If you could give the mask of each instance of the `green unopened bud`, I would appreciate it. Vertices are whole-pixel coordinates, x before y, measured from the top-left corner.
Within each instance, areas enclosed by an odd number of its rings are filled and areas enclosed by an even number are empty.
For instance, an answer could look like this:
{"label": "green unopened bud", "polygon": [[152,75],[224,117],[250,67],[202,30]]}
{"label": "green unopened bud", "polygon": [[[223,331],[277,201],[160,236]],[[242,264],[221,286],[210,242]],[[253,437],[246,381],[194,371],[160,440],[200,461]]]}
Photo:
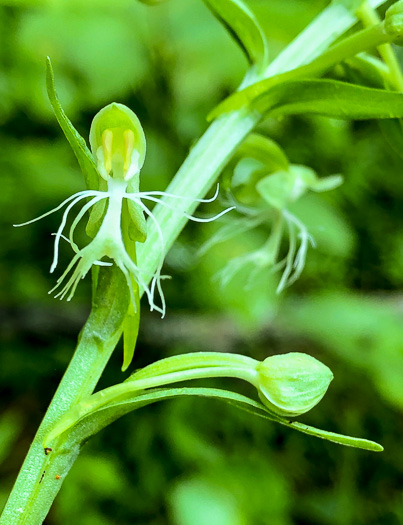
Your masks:
{"label": "green unopened bud", "polygon": [[92,152],[96,160],[99,173],[106,181],[111,177],[128,181],[139,172],[144,162],[146,149],[146,143],[143,129],[137,116],[127,107],[118,103],[112,103],[99,111],[92,121],[90,132],[90,141]]}
{"label": "green unopened bud", "polygon": [[385,14],[384,28],[386,33],[390,35],[396,45],[403,46],[403,0],[399,0],[388,9]]}
{"label": "green unopened bud", "polygon": [[294,417],[309,411],[320,401],[326,392],[333,377],[331,370],[315,358],[303,353],[290,353],[269,357],[257,366],[259,394],[263,403],[276,414],[287,417]]}

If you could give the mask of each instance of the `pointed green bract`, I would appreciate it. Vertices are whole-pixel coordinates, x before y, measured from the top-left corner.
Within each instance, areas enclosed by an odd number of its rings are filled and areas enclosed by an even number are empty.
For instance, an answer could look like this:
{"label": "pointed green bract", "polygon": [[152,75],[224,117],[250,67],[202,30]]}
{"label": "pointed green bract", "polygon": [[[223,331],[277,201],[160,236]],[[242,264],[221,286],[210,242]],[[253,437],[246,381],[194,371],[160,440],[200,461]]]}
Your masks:
{"label": "pointed green bract", "polygon": [[[79,420],[72,418],[66,436],[67,446],[71,446],[71,442],[78,443],[83,443],[112,422],[132,411],[159,401],[174,399],[181,397],[202,397],[220,400],[247,412],[270,421],[278,423],[303,433],[346,446],[377,452],[383,451],[383,447],[377,443],[369,440],[347,436],[319,429],[297,422],[291,422],[270,412],[264,405],[243,395],[220,389],[196,387],[197,388],[167,388],[151,390],[145,393],[141,393],[122,399],[117,398],[111,400],[100,409],[86,414],[84,418]],[[65,431],[58,432],[57,424],[45,438],[43,446],[47,446],[55,439]]]}
{"label": "pointed green bract", "polygon": [[46,58],[46,83],[48,96],[54,112],[59,124],[75,154],[85,179],[87,189],[98,190],[99,186],[99,175],[92,155],[83,138],[78,132],[66,115],[58,99],[55,88],[54,75],[50,58]]}
{"label": "pointed green bract", "polygon": [[[50,58],[46,58],[46,83],[48,96],[57,120],[71,147],[79,163],[85,182],[87,189],[94,190],[104,190],[101,177],[100,177],[93,157],[83,137],[80,135],[66,115],[58,99],[55,87],[53,70]],[[100,226],[105,209],[105,201],[101,201],[94,206],[90,211],[90,216],[87,224],[86,231],[90,237],[94,237]]]}
{"label": "pointed green bract", "polygon": [[259,70],[264,70],[268,62],[268,46],[266,38],[263,31],[254,14],[242,0],[203,0],[213,13],[224,25],[240,45],[249,61],[252,65],[256,65]]}
{"label": "pointed green bract", "polygon": [[275,117],[286,115],[308,113],[343,119],[398,118],[403,117],[403,94],[389,91],[350,84],[334,80],[322,79],[291,81],[280,84],[272,85],[265,91],[255,96],[245,90],[227,100],[222,106],[222,110],[229,111],[246,105],[263,115]]}
{"label": "pointed green bract", "polygon": [[343,119],[369,119],[398,118],[403,116],[403,94],[384,90],[352,85],[342,82],[330,80],[312,80],[306,81],[292,82],[283,86],[277,86],[272,95],[277,101],[272,106],[271,96],[261,98],[257,103],[259,110],[265,113],[267,109],[275,117],[286,115],[308,113]]}

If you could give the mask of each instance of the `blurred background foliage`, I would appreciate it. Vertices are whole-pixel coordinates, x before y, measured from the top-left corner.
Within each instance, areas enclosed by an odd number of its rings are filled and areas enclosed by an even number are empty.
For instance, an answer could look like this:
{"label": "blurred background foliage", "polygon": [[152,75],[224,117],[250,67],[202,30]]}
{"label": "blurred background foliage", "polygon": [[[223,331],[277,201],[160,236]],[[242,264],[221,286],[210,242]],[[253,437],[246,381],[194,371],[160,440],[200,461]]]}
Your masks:
{"label": "blurred background foliage", "polygon": [[[125,524],[154,525],[396,525],[403,522],[403,447],[403,297],[400,290],[403,283],[402,160],[389,148],[376,122],[349,123],[316,117],[298,117],[262,123],[259,130],[280,142],[291,162],[311,166],[322,176],[340,172],[346,177],[343,187],[323,195],[306,195],[293,210],[306,224],[316,240],[301,279],[279,297],[274,292],[280,276],[261,272],[249,288],[245,271],[222,288],[215,276],[230,258],[257,248],[269,232],[264,228],[238,236],[198,257],[198,249],[221,225],[188,225],[166,260],[166,271],[174,278],[164,283],[169,313],[163,321],[145,308],[134,368],[165,356],[192,351],[238,352],[260,359],[275,352],[305,351],[324,361],[336,375],[325,400],[302,420],[325,429],[376,439],[386,447],[382,454],[345,449],[259,420],[213,401],[184,399],[146,408],[113,424],[88,444],[74,466],[46,522],[50,525],[70,524],[85,525]],[[52,56],[58,92],[66,111],[83,135],[87,137],[92,116],[111,100],[125,103],[138,114],[146,131],[148,153],[142,179],[142,189],[164,189],[192,145],[206,127],[205,114],[240,82],[247,66],[240,50],[199,0],[176,0],[151,8],[131,0],[0,0],[0,203],[1,211],[0,309],[1,341],[0,368],[0,507],[4,503],[31,440],[70,357],[89,308],[90,284],[87,278],[71,303],[58,302],[47,294],[56,277],[48,274],[52,251],[51,233],[58,227],[58,215],[24,228],[14,230],[11,225],[41,214],[84,186],[77,164],[51,112],[45,92],[44,56]],[[327,3],[321,0],[251,0],[251,5],[268,34],[273,58]],[[121,349],[117,350],[101,381],[103,386],[120,381]],[[208,384],[232,388],[254,396],[254,392],[234,381],[215,381]],[[61,267],[72,257],[67,247],[61,253]],[[200,212],[213,213],[213,204]]]}

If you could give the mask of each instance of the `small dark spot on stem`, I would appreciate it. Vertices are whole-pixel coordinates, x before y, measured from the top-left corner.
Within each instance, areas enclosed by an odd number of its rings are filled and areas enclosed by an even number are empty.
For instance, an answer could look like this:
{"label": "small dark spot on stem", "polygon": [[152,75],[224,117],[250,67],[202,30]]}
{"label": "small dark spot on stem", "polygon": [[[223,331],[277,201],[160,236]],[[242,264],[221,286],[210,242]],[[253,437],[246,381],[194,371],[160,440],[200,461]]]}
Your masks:
{"label": "small dark spot on stem", "polygon": [[41,483],[44,477],[46,470],[44,470],[42,474],[41,478],[39,482],[39,485]]}
{"label": "small dark spot on stem", "polygon": [[44,448],[44,452],[46,456],[47,455],[51,452],[53,451],[53,449],[49,447],[45,447],[47,448]]}

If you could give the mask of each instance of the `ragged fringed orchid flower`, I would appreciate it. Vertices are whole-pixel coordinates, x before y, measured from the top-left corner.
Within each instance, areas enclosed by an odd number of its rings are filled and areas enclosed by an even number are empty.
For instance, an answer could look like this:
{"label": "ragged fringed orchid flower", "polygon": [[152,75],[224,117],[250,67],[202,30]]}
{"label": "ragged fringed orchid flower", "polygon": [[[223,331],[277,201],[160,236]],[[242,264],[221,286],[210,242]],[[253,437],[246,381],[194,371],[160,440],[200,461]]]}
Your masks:
{"label": "ragged fringed orchid flower", "polygon": [[[146,145],[144,133],[139,120],[131,110],[122,104],[112,103],[99,111],[93,120],[90,131],[90,142],[92,153],[92,159],[88,159],[87,150],[85,161],[93,164],[97,176],[96,187],[81,191],[67,198],[60,205],[39,217],[15,226],[24,226],[41,219],[65,207],[61,223],[55,235],[53,260],[50,271],[54,272],[58,263],[59,243],[62,238],[68,241],[75,254],[68,266],[58,280],[56,285],[49,293],[56,292],[55,297],[71,300],[81,279],[85,277],[93,265],[107,265],[116,264],[124,274],[130,293],[133,306],[136,311],[135,287],[139,285],[146,293],[151,310],[156,310],[164,317],[166,308],[163,292],[161,286],[161,272],[165,251],[164,239],[161,227],[148,207],[143,201],[158,203],[171,209],[175,209],[174,204],[170,204],[166,199],[186,199],[186,197],[178,196],[159,191],[141,192],[139,188],[139,175],[145,159]],[[154,222],[159,237],[161,258],[157,269],[148,285],[145,271],[136,264],[134,243],[146,241],[146,223],[144,215]],[[71,125],[56,99],[50,98],[59,121],[83,168],[82,151],[86,147],[84,141],[72,144]],[[86,233],[94,232],[94,237],[85,247],[79,248],[73,239],[76,228],[87,212],[91,213]],[[67,237],[63,234],[69,214],[78,203],[85,203],[72,222]],[[201,219],[185,214],[188,219],[200,222],[212,221],[231,210],[227,209],[212,218]],[[189,199],[198,202],[210,202],[217,197],[218,190],[212,199]],[[156,288],[159,294],[161,305],[156,305],[154,298]],[[60,117],[66,119],[70,128],[66,130]],[[124,230],[123,223],[128,226]],[[81,149],[77,154],[77,147]],[[164,201],[159,199],[165,197]]]}
{"label": "ragged fringed orchid flower", "polygon": [[[309,245],[315,246],[314,240],[301,220],[290,211],[290,207],[308,191],[322,192],[330,190],[341,184],[342,176],[335,175],[319,179],[313,170],[305,166],[289,164],[288,159],[278,145],[269,138],[256,134],[251,134],[239,149],[224,179],[224,184],[227,188],[230,200],[243,216],[222,227],[201,249],[201,253],[205,252],[217,243],[230,239],[239,233],[245,232],[266,224],[271,224],[271,231],[265,243],[258,249],[233,259],[216,275],[224,287],[239,272],[246,267],[250,270],[247,285],[252,285],[257,274],[263,270],[274,271],[283,270],[277,289],[278,294],[299,278],[304,268]],[[288,248],[284,258],[280,257],[284,235],[288,236]]]}

